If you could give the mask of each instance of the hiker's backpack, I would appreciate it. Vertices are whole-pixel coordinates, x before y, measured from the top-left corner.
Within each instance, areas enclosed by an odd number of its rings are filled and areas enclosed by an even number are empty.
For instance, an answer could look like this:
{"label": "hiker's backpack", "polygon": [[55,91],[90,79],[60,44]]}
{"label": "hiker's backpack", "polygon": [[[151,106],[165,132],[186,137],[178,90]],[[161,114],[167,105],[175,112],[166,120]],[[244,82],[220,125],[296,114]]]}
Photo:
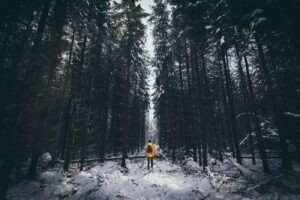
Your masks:
{"label": "hiker's backpack", "polygon": [[146,153],[152,153],[153,151],[153,150],[150,144],[148,144],[147,147],[146,151],[148,152]]}

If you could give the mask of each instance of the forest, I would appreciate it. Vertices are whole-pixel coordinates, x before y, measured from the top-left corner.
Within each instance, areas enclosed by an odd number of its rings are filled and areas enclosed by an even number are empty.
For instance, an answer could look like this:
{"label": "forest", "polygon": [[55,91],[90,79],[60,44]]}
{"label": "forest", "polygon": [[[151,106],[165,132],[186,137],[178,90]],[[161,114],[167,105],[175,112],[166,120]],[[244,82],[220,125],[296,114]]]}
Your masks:
{"label": "forest", "polygon": [[[6,199],[10,186],[23,179],[34,180],[40,175],[44,157],[51,157],[45,169],[59,166],[65,172],[70,172],[75,162],[80,172],[89,166],[88,160],[94,159],[101,164],[109,157],[120,158],[120,167],[128,169],[128,158],[143,150],[148,139],[151,123],[155,124],[154,141],[162,152],[162,156],[174,163],[181,163],[188,159],[198,164],[203,173],[210,173],[209,167],[230,158],[238,166],[243,166],[248,159],[253,166],[258,165],[261,174],[271,174],[274,160],[280,162],[280,169],[296,174],[300,159],[300,2],[296,0],[141,0],[151,4],[151,11],[145,10],[139,0],[12,0],[0,2],[0,199]],[[145,42],[153,37],[154,52],[151,56]],[[150,110],[154,110],[154,120],[149,117]],[[149,84],[149,78],[154,79],[154,85]],[[151,26],[151,36],[146,34]]]}

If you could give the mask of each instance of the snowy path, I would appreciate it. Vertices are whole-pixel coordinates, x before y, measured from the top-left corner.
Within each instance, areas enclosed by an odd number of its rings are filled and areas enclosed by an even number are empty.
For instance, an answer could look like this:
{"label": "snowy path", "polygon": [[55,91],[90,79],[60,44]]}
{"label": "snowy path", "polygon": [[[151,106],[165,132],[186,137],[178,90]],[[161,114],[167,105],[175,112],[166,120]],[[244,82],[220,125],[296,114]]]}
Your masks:
{"label": "snowy path", "polygon": [[[69,174],[63,174],[58,171],[49,171],[42,173],[36,181],[23,181],[13,187],[9,190],[9,199],[16,200],[35,199],[40,200],[45,199],[67,199],[71,200],[116,199],[170,199],[174,200],[201,199],[241,199],[246,200],[255,198],[243,197],[246,193],[240,191],[246,191],[246,185],[243,179],[238,178],[234,179],[227,175],[214,172],[209,170],[208,174],[202,173],[198,165],[191,161],[186,162],[184,165],[180,166],[165,160],[155,160],[153,170],[146,170],[146,160],[134,160],[127,163],[128,171],[121,168],[117,162],[110,161],[100,165],[97,165],[88,170],[81,172],[73,172]],[[226,171],[223,164],[222,166],[215,166],[215,168],[222,168],[222,171]],[[228,170],[230,175],[236,176],[233,171]],[[252,193],[253,197],[261,195],[258,193]],[[275,196],[271,194],[270,200]]]}

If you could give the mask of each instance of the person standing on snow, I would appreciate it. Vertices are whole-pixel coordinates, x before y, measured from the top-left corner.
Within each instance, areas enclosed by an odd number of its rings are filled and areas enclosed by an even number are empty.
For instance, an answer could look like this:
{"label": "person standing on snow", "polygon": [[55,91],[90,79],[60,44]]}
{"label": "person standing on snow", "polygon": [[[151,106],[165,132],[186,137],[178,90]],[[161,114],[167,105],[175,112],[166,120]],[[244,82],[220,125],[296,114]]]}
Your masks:
{"label": "person standing on snow", "polygon": [[145,149],[148,165],[148,171],[150,168],[150,161],[151,163],[151,168],[153,168],[153,159],[155,155],[155,151],[156,149],[154,144],[151,139],[149,140],[148,141],[144,148]]}

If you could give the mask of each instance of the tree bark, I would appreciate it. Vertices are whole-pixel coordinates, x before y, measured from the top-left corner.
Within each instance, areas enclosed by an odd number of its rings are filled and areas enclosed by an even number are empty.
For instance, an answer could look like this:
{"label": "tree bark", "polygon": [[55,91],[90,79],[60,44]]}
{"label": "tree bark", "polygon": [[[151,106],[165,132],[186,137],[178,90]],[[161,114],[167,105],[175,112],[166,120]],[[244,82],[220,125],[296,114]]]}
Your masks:
{"label": "tree bark", "polygon": [[193,158],[194,162],[197,162],[197,152],[198,138],[196,133],[195,132],[194,125],[195,115],[194,117],[193,100],[192,90],[191,81],[190,66],[188,50],[187,42],[185,39],[185,56],[186,62],[187,76],[188,90],[189,104],[189,108],[191,115],[190,126],[191,124],[191,137],[189,140],[191,141],[193,150]]}
{"label": "tree bark", "polygon": [[271,79],[270,74],[265,58],[260,38],[258,34],[254,34],[258,50],[258,54],[260,61],[261,66],[261,70],[262,70],[266,81],[267,89],[271,104],[275,123],[278,129],[278,133],[280,141],[281,152],[282,162],[282,168],[290,170],[293,170],[293,167],[291,161],[289,157],[288,148],[288,146],[286,142],[287,139],[285,134],[283,130],[282,120],[284,116],[283,112],[282,107],[283,102],[281,102],[281,99],[277,99],[280,97],[274,95],[274,89],[275,89]]}
{"label": "tree bark", "polygon": [[250,107],[253,113],[254,117],[254,121],[256,137],[258,145],[259,151],[260,156],[263,164],[264,172],[269,173],[269,168],[267,160],[267,158],[265,150],[265,146],[262,135],[261,130],[260,121],[258,116],[257,109],[256,101],[253,88],[253,84],[251,78],[249,70],[249,66],[248,61],[246,56],[244,56],[245,65],[246,69],[246,74],[248,82],[249,93],[250,99]]}
{"label": "tree bark", "polygon": [[[76,80],[75,81],[75,76],[73,76],[73,81],[72,86],[74,83],[74,88],[73,90],[71,85],[71,92],[72,92],[70,96],[70,106],[72,106],[72,114],[76,116],[73,116],[79,118],[78,114],[79,114],[80,107],[82,103],[81,95],[81,79],[82,71],[85,59],[85,55],[87,40],[87,35],[85,35],[84,38],[82,48],[81,50],[80,61],[78,68],[75,73],[77,74]],[[69,134],[68,135],[66,153],[65,159],[63,167],[65,171],[69,171],[69,164],[71,160],[71,155],[73,150],[73,146],[76,133],[75,130],[71,130]],[[74,89],[78,90],[77,91],[75,100],[71,97],[75,96],[74,91],[75,93]]]}
{"label": "tree bark", "polygon": [[250,148],[252,160],[252,164],[254,165],[256,164],[254,148],[253,143],[253,138],[252,138],[250,122],[249,115],[250,115],[248,107],[248,95],[247,88],[245,80],[245,77],[242,66],[242,58],[239,51],[237,44],[235,44],[235,49],[238,60],[238,68],[240,79],[241,86],[243,97],[243,101],[245,109],[246,115],[246,129],[248,133]]}
{"label": "tree bark", "polygon": [[223,65],[225,74],[225,78],[227,93],[229,105],[229,110],[231,126],[232,138],[236,154],[237,163],[242,164],[242,159],[240,150],[239,146],[239,142],[237,130],[236,115],[234,104],[234,101],[232,91],[231,83],[230,72],[229,68],[228,63],[225,58],[226,50],[222,49]]}

